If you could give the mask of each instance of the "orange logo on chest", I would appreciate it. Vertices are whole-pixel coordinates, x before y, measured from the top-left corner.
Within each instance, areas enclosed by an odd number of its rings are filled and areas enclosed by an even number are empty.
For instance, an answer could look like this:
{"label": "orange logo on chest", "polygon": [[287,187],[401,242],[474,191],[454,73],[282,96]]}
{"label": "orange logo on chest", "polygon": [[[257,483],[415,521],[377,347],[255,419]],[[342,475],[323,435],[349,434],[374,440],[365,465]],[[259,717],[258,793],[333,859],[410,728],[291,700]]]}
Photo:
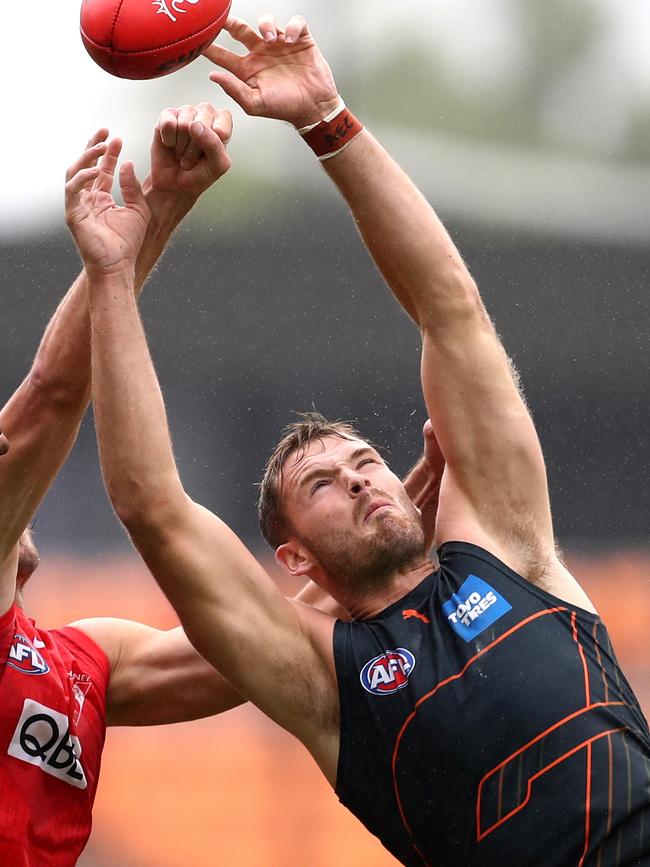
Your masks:
{"label": "orange logo on chest", "polygon": [[405,609],[402,613],[404,620],[415,618],[426,624],[430,624],[431,622],[427,616],[416,610],[412,609]]}

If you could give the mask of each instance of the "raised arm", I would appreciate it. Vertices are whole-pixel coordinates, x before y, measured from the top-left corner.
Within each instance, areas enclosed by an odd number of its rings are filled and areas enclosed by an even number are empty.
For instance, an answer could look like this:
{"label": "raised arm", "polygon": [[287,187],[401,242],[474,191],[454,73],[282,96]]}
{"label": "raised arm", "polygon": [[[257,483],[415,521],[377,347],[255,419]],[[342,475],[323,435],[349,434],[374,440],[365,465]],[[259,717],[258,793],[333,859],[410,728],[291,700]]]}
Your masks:
{"label": "raised arm", "polygon": [[[334,780],[338,747],[334,670],[331,656],[332,622],[326,615],[285,599],[243,544],[222,521],[187,497],[177,473],[161,395],[137,311],[133,288],[133,267],[125,257],[119,265],[115,254],[121,243],[113,230],[113,221],[119,220],[133,260],[146,216],[145,203],[130,164],[125,164],[119,176],[126,208],[119,209],[112,203],[103,209],[82,175],[68,185],[68,223],[87,265],[92,333],[93,398],[103,474],[110,499],[151,571],[174,606],[192,643],[243,695],[306,742],[329,777]],[[198,141],[210,133],[200,124],[192,124],[191,133]],[[227,170],[230,159],[220,146],[221,173]]]}
{"label": "raised arm", "polygon": [[[87,304],[87,278],[84,270],[59,305],[45,332],[28,375],[0,413],[0,427],[10,441],[11,449],[0,464],[0,608],[3,612],[13,601],[15,589],[15,555],[8,559],[74,443],[90,395],[90,328]],[[137,260],[135,286],[138,292],[164,249],[173,231],[201,194],[214,180],[204,163],[200,172],[180,168],[181,159],[188,161],[191,169],[197,164],[196,146],[188,150],[188,125],[197,117],[226,136],[230,130],[220,130],[221,117],[212,107],[204,104],[163,111],[154,133],[151,154],[151,173],[144,183],[146,197],[152,216]],[[108,131],[102,128],[91,138],[83,154],[68,171],[68,178],[86,171],[91,177],[100,160],[104,182],[110,185],[116,165],[119,141],[107,142]]]}
{"label": "raised arm", "polygon": [[[420,327],[423,342],[422,384],[428,412],[447,467],[440,494],[435,543],[458,538],[487,547],[524,575],[584,604],[589,602],[556,561],[544,460],[535,430],[509,362],[464,261],[434,210],[394,160],[342,105],[333,78],[303,19],[295,15],[284,29],[269,15],[260,19],[259,34],[240,19],[230,19],[226,29],[248,49],[244,56],[214,45],[205,54],[220,68],[210,75],[248,114],[279,118],[294,124],[323,159],[323,167],[348,203],[367,248],[399,302]],[[558,581],[547,581],[549,570],[562,572]]]}

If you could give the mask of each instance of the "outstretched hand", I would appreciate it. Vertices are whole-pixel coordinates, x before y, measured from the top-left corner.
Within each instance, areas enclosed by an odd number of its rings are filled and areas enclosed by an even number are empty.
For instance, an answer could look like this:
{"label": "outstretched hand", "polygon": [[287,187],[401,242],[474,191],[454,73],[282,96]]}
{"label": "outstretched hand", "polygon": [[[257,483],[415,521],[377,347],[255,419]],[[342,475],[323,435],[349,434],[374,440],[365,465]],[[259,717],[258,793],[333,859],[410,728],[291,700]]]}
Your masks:
{"label": "outstretched hand", "polygon": [[124,206],[118,206],[113,199],[112,190],[116,166],[122,147],[121,139],[108,139],[108,130],[102,128],[91,138],[84,153],[69,169],[66,175],[65,200],[66,222],[74,238],[87,270],[100,270],[108,274],[134,264],[141,247],[150,218],[150,213],[140,184],[135,175],[133,162],[126,162],[120,167],[119,180]]}
{"label": "outstretched hand", "polygon": [[168,108],[162,112],[154,131],[151,149],[151,172],[143,185],[147,193],[151,190],[190,196],[196,198],[227,172],[231,164],[226,147],[232,135],[232,117],[229,111],[215,109],[211,104],[205,102],[196,106],[184,105],[179,108]]}
{"label": "outstretched hand", "polygon": [[221,69],[210,73],[210,79],[216,83],[250,115],[261,116],[287,121],[299,127],[318,122],[337,106],[339,97],[330,68],[315,42],[304,18],[296,15],[291,18],[284,30],[271,15],[263,15],[259,21],[259,34],[243,19],[230,16],[223,28],[249,51],[243,56],[213,43],[203,54]]}

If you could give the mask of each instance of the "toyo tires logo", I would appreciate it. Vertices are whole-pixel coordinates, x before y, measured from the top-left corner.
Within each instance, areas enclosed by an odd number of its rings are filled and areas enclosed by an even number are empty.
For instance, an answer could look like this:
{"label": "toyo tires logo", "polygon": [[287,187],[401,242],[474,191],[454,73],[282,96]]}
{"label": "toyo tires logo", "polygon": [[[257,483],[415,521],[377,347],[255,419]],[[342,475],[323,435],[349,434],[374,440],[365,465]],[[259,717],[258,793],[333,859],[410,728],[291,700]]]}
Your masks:
{"label": "toyo tires logo", "polygon": [[360,680],[364,689],[374,695],[386,695],[394,693],[407,685],[409,677],[415,666],[416,660],[414,655],[408,650],[404,648],[386,651],[370,660],[366,663],[360,673]]}
{"label": "toyo tires logo", "polygon": [[442,611],[450,627],[466,642],[470,642],[491,626],[512,608],[510,604],[499,592],[480,577],[470,574],[466,580],[447,602],[442,605]]}

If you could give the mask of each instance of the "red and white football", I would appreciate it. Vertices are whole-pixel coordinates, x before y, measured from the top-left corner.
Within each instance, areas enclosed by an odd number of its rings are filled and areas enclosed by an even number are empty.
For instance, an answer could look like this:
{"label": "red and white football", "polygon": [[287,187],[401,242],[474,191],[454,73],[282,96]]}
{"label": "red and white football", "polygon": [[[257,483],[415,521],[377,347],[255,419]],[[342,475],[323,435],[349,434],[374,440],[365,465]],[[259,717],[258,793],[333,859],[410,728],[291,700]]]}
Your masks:
{"label": "red and white football", "polygon": [[176,71],[198,57],[213,42],[226,20],[232,0],[82,0],[80,28],[83,42],[92,59],[104,69],[115,76],[131,79],[150,79]]}

